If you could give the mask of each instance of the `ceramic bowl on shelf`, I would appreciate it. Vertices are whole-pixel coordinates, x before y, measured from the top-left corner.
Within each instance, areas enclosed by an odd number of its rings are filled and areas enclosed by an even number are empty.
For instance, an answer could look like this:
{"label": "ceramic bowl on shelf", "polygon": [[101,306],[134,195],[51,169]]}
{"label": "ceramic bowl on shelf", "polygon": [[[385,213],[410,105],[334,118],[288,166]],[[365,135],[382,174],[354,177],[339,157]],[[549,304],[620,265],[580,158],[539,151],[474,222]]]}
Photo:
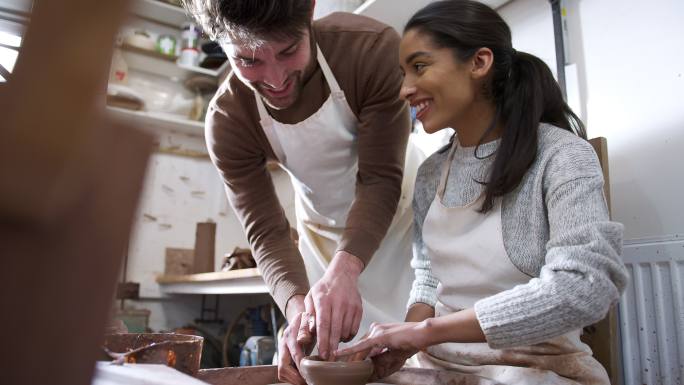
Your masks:
{"label": "ceramic bowl on shelf", "polygon": [[124,43],[130,46],[150,51],[155,51],[156,44],[155,42],[146,31],[141,30],[137,30],[133,33],[123,38]]}

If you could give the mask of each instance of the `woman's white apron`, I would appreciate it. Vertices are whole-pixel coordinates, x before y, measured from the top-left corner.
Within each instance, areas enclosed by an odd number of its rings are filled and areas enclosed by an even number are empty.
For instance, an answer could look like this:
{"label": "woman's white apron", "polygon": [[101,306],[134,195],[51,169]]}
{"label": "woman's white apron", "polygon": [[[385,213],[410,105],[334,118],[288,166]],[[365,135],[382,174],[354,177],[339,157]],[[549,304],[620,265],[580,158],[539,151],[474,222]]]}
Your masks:
{"label": "woman's white apron", "polygon": [[[440,282],[437,289],[438,301],[435,308],[436,316],[446,315],[464,309],[473,307],[478,300],[526,283],[532,278],[522,272],[511,262],[503,243],[501,216],[501,199],[496,199],[493,209],[486,214],[479,213],[484,196],[464,206],[447,208],[442,202],[449,173],[458,141],[454,139],[454,144],[443,167],[437,194],[428,211],[423,227],[423,238],[433,273]],[[473,374],[504,384],[609,384],[606,372],[597,361],[592,358],[590,349],[580,341],[580,330],[576,330],[539,344],[506,349],[490,349],[487,343],[445,343],[433,346],[415,356],[419,365],[425,367],[447,369]]]}

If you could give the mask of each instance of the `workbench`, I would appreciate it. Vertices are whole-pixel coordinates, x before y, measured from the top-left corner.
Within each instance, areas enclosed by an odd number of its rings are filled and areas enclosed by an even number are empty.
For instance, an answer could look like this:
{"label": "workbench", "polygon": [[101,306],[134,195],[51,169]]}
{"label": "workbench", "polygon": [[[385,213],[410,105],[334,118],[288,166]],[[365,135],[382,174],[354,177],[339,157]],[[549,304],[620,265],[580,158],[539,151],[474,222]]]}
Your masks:
{"label": "workbench", "polygon": [[[388,377],[372,384],[416,385],[420,384],[443,385],[495,385],[496,383],[474,375],[440,370],[413,368],[404,368]],[[237,368],[201,369],[197,378],[212,385],[262,385],[279,384],[277,377],[277,366],[270,365],[266,366],[260,366]]]}

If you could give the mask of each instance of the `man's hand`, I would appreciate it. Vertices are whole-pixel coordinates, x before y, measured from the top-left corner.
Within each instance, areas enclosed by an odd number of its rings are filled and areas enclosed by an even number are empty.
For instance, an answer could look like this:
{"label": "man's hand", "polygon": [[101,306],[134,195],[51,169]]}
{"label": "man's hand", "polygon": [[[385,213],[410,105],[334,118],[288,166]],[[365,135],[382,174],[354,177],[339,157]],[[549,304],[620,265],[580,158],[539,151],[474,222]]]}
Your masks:
{"label": "man's hand", "polygon": [[311,332],[312,321],[312,317],[304,311],[304,298],[301,294],[293,297],[287,302],[286,315],[288,322],[288,326],[279,342],[279,351],[278,376],[279,380],[296,385],[307,385],[298,370],[301,359],[311,351],[315,342]]}
{"label": "man's hand", "polygon": [[364,267],[363,261],[353,255],[343,251],[338,251],[330,264],[323,277],[311,288],[304,301],[306,312],[315,317],[315,331],[318,342],[319,353],[323,359],[333,359],[332,353],[337,349],[340,341],[349,341],[358,333],[363,311],[361,298],[358,288],[358,278]]}
{"label": "man's hand", "polygon": [[372,357],[372,359],[374,366],[373,374],[369,381],[376,381],[389,376],[403,367],[407,359],[408,359],[418,352],[417,350],[396,350],[389,349],[378,355]]}

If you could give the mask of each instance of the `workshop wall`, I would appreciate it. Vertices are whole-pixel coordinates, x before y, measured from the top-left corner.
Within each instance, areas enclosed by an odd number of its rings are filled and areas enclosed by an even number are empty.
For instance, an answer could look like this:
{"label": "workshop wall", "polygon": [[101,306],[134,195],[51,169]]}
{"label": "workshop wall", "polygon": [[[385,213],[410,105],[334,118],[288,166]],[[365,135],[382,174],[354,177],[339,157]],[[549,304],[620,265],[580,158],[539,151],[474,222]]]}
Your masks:
{"label": "workshop wall", "polygon": [[[161,293],[155,280],[156,276],[164,272],[166,247],[193,249],[195,240],[195,227],[197,222],[213,221],[217,224],[216,237],[215,270],[219,269],[224,254],[230,252],[236,247],[249,247],[241,226],[227,200],[221,179],[209,158],[196,158],[158,153],[153,155],[149,164],[143,192],[133,228],[129,251],[127,280],[141,283],[141,302],[127,301],[131,305],[151,309],[150,328],[157,330],[180,326],[176,322],[185,318],[189,320],[199,316],[200,296],[183,296],[183,300],[169,302]],[[278,168],[272,174],[278,195],[289,220],[294,224],[294,198],[288,175]],[[235,296],[229,296],[221,302],[228,309]]]}
{"label": "workshop wall", "polygon": [[[684,233],[681,192],[684,188],[684,174],[680,171],[681,149],[684,145],[684,110],[680,105],[684,97],[684,52],[675,48],[682,45],[684,1],[658,0],[646,3],[635,0],[602,0],[582,1],[567,1],[570,60],[577,68],[576,81],[571,81],[574,69],[570,71],[569,93],[579,94],[580,106],[576,109],[586,123],[590,137],[605,136],[608,142],[613,218],[625,225],[625,238],[629,240],[642,238],[667,237]],[[546,61],[555,73],[555,52],[550,4],[547,0],[516,0],[498,9],[512,28],[514,47],[534,54]]]}

